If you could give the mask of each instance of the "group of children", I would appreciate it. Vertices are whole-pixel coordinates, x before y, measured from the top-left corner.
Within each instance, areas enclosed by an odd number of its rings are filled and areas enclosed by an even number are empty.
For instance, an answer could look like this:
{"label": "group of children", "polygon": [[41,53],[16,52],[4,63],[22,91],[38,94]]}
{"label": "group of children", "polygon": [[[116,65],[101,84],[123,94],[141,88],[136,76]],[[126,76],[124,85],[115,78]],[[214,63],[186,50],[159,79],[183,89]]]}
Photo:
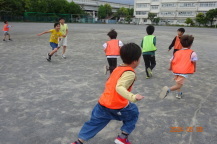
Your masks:
{"label": "group of children", "polygon": [[[92,112],[90,120],[85,122],[78,135],[78,140],[71,144],[82,144],[95,136],[99,132],[112,120],[122,121],[121,133],[118,135],[114,141],[117,144],[132,144],[128,139],[129,134],[134,130],[139,116],[139,112],[138,107],[134,103],[143,99],[144,96],[137,94],[133,94],[131,91],[134,83],[136,79],[135,68],[139,65],[141,56],[142,54],[145,64],[147,79],[153,77],[153,70],[156,65],[155,55],[156,47],[156,36],[153,35],[155,28],[151,24],[145,29],[148,35],[143,38],[141,45],[141,47],[134,43],[123,44],[120,40],[117,39],[117,33],[113,28],[107,35],[109,36],[110,40],[103,44],[104,50],[108,61],[109,67],[105,66],[105,73],[110,70],[110,75],[105,85],[105,88]],[[170,88],[166,86],[163,88],[160,94],[160,98],[164,98],[172,91],[178,90],[177,98],[181,98],[182,96],[181,88],[189,74],[193,74],[196,70],[197,55],[194,51],[190,49],[194,40],[194,37],[190,35],[183,35],[185,31],[183,27],[177,30],[178,35],[174,39],[172,43],[169,47],[170,51],[174,46],[174,51],[169,70],[173,72],[176,84]],[[52,56],[60,47],[62,45],[66,48],[68,29],[66,24],[62,30],[61,26],[64,25],[64,20],[60,18],[60,23],[54,23],[54,29],[38,34],[38,36],[47,33],[51,33],[50,40],[50,46],[52,47],[52,51],[48,55],[47,60],[50,61]],[[117,58],[120,56],[123,62],[124,63],[117,67]],[[59,40],[62,43],[64,44],[59,44]],[[61,38],[61,40],[57,39]]]}
{"label": "group of children", "polygon": [[[116,120],[124,122],[121,128],[121,132],[114,141],[117,144],[131,144],[128,139],[129,134],[134,130],[139,115],[138,108],[134,103],[143,99],[144,96],[137,94],[131,93],[132,86],[136,78],[134,69],[139,65],[141,54],[143,57],[145,64],[147,79],[151,78],[153,75],[152,71],[156,65],[155,55],[156,47],[156,38],[153,34],[155,29],[153,25],[149,25],[146,29],[148,35],[144,37],[141,44],[141,48],[134,43],[129,43],[124,45],[121,41],[117,39],[117,33],[113,28],[107,35],[109,36],[110,40],[103,44],[104,49],[107,59],[109,66],[105,66],[105,75],[109,70],[111,74],[106,83],[104,91],[100,97],[97,103],[92,112],[90,120],[86,122],[81,129],[78,136],[78,140],[71,144],[82,144],[92,138],[108,124],[110,120]],[[169,47],[170,51],[174,46],[173,58],[172,56],[169,70],[173,72],[176,83],[175,85],[169,88],[167,86],[163,87],[163,88],[160,94],[160,98],[165,98],[169,92],[177,90],[178,92],[176,96],[179,100],[182,96],[181,88],[183,85],[185,80],[189,74],[193,74],[196,70],[196,66],[197,56],[195,52],[190,49],[193,43],[194,37],[190,35],[183,35],[185,31],[183,27],[177,30],[178,35],[174,39],[172,43]],[[123,64],[117,67],[117,59],[120,55],[123,63]]]}

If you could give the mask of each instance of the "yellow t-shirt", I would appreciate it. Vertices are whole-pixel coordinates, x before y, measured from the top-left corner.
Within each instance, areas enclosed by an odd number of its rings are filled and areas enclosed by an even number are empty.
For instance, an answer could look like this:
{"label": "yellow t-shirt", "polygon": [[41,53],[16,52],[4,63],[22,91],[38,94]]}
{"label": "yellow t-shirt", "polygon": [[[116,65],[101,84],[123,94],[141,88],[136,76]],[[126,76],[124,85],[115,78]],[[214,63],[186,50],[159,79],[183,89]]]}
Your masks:
{"label": "yellow t-shirt", "polygon": [[58,32],[54,29],[52,29],[48,31],[52,32],[51,33],[50,38],[50,42],[52,42],[58,44],[58,38],[62,36],[63,35],[60,31]]}
{"label": "yellow t-shirt", "polygon": [[64,36],[66,33],[67,28],[68,30],[68,25],[66,24],[62,25],[61,23],[60,26],[60,33],[61,31]]}

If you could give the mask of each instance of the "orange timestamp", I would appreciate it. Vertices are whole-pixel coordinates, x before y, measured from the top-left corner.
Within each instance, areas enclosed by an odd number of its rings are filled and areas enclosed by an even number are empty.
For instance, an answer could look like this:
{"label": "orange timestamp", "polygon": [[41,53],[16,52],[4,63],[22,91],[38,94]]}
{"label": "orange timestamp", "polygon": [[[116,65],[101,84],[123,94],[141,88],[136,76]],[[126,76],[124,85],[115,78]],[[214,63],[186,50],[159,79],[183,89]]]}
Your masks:
{"label": "orange timestamp", "polygon": [[170,127],[170,132],[203,132],[204,128],[203,130],[203,127]]}

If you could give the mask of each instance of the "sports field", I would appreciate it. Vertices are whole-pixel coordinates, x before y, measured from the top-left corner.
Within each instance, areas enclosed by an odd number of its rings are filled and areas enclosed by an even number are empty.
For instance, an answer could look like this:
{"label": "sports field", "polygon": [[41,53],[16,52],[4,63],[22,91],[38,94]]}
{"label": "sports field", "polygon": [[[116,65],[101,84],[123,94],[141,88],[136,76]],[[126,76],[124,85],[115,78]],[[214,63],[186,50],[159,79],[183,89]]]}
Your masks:
{"label": "sports field", "polygon": [[[123,43],[134,42],[140,45],[143,36],[146,35],[145,25],[120,25],[98,24],[69,24],[68,47],[65,60],[61,58],[61,48],[58,52],[58,56],[53,56],[51,63],[45,59],[46,55],[51,49],[49,45],[49,34],[38,37],[36,34],[54,27],[52,23],[8,23],[13,25],[10,32],[13,41],[9,42],[3,42],[3,32],[1,32],[2,38],[0,42],[0,144],[69,144],[77,139],[77,135],[84,122],[89,120],[92,110],[104,89],[104,84],[109,76],[103,75],[103,66],[107,63],[102,46],[104,42],[108,40],[107,33],[113,27],[118,33],[118,37]],[[192,48],[198,55],[197,71],[194,75],[190,76],[183,88],[184,97],[180,100],[175,98],[175,92],[170,93],[170,95],[163,100],[158,98],[161,88],[166,85],[170,86],[174,84],[172,72],[168,71],[169,61],[172,55],[172,51],[168,52],[168,47],[176,34],[176,30],[180,27],[174,27],[156,26],[155,34],[157,38],[156,67],[153,72],[154,76],[150,79],[146,79],[144,63],[142,58],[140,65],[136,70],[137,78],[133,88],[133,93],[138,93],[146,97],[142,101],[137,102],[140,112],[140,116],[136,128],[129,138],[133,144],[217,144],[217,79],[216,75],[217,71],[217,51],[216,47],[217,43],[217,29],[194,28],[186,27],[186,34],[194,35],[195,39]],[[119,131],[123,123],[116,121],[111,121],[102,131],[86,144],[112,144]],[[121,64],[120,58],[117,63]]]}

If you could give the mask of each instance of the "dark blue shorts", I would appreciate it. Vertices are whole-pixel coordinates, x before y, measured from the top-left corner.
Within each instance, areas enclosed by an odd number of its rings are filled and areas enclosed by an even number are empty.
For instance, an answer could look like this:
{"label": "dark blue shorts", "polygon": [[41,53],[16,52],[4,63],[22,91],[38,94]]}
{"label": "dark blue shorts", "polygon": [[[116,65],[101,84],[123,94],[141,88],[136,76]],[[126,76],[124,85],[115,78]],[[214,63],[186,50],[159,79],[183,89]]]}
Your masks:
{"label": "dark blue shorts", "polygon": [[50,43],[51,48],[52,46],[52,50],[55,50],[53,49],[58,48],[58,44],[51,42]]}

